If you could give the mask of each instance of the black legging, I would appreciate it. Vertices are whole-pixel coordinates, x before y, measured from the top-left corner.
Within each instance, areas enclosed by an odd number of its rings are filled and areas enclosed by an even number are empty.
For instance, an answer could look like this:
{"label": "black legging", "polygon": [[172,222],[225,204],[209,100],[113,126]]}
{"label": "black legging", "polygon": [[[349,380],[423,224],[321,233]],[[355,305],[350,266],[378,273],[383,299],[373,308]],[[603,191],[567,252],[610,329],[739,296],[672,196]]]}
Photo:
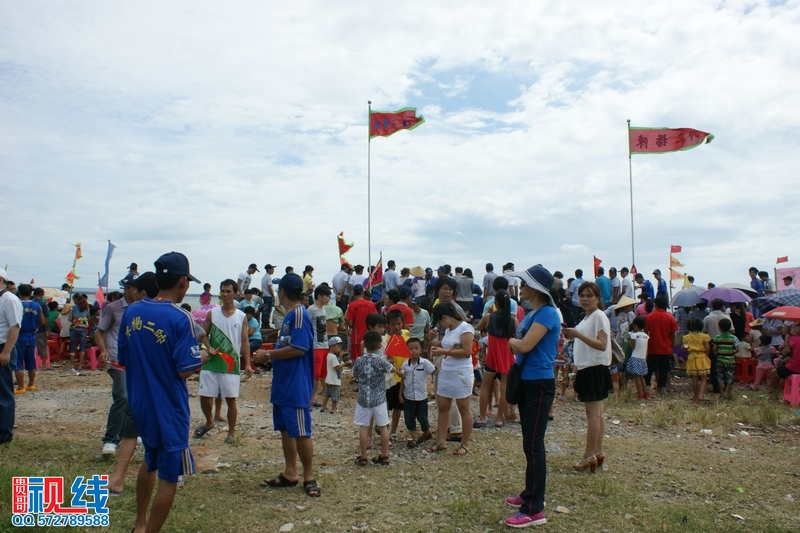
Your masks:
{"label": "black legging", "polygon": [[546,479],[546,453],[544,441],[545,433],[547,428],[549,412],[555,396],[555,379],[545,379],[543,380],[521,380],[521,400],[519,404],[520,420],[522,428],[523,448],[527,464],[525,478],[525,490],[519,494],[523,500],[520,512],[530,515],[534,515],[542,511],[544,507]]}

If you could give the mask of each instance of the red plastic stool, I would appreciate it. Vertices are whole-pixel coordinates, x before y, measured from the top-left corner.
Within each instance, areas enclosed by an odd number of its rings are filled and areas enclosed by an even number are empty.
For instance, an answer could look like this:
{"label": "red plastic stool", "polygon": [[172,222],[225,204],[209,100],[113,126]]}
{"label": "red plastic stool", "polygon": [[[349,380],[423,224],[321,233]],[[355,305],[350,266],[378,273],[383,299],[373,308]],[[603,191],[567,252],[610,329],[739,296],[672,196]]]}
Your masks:
{"label": "red plastic stool", "polygon": [[735,367],[734,380],[743,383],[750,383],[754,382],[756,368],[758,360],[753,358],[737,358],[735,361]]}
{"label": "red plastic stool", "polygon": [[270,343],[263,343],[260,348],[260,349],[265,350],[270,350],[274,349],[274,344]]}
{"label": "red plastic stool", "polygon": [[800,404],[800,375],[794,374],[785,379],[784,394],[783,401],[788,401],[793,408]]}
{"label": "red plastic stool", "polygon": [[94,346],[86,349],[86,354],[88,355],[90,362],[90,370],[97,370],[98,365],[97,358],[97,354],[99,350],[97,346]]}

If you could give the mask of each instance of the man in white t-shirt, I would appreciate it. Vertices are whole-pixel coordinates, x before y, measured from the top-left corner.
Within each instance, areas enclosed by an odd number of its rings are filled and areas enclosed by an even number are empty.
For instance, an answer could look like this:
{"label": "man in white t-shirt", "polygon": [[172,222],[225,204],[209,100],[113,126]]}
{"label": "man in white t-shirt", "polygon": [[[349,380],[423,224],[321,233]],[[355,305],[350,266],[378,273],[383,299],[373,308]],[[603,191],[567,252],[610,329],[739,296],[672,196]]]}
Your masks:
{"label": "man in white t-shirt", "polygon": [[612,287],[612,294],[611,303],[616,304],[619,300],[623,294],[622,287],[621,278],[617,274],[617,270],[614,266],[609,269],[609,277],[611,281]]}
{"label": "man in white t-shirt", "polygon": [[354,267],[354,273],[350,276],[349,283],[350,287],[349,292],[352,296],[353,292],[353,287],[356,285],[360,285],[363,287],[367,278],[363,274],[364,270],[364,266],[359,264]]}
{"label": "man in white t-shirt", "polygon": [[509,295],[513,298],[518,298],[519,296],[520,278],[511,275],[515,267],[513,263],[510,262],[503,266],[504,273],[503,276],[508,280],[509,284],[508,291]]}
{"label": "man in white t-shirt", "polygon": [[633,284],[630,278],[628,278],[629,270],[627,267],[623,267],[619,272],[621,277],[620,281],[621,287],[621,294],[630,298],[634,298],[634,293]]}
{"label": "man in white t-shirt", "polygon": [[23,308],[19,299],[11,292],[7,290],[7,275],[5,270],[0,267],[0,321],[0,444],[10,442],[14,434],[13,430],[15,414],[15,401],[13,379],[14,366],[11,355],[19,335],[23,313]]}
{"label": "man in white t-shirt", "polygon": [[246,271],[239,274],[237,284],[236,300],[239,301],[244,298],[244,294],[247,289],[249,289],[252,279],[252,275],[256,272],[260,272],[255,263],[251,263]]}
{"label": "man in white t-shirt", "polygon": [[349,280],[352,273],[352,266],[348,263],[343,263],[341,267],[340,271],[335,274],[332,279],[332,286],[334,293],[336,305],[345,313],[347,306],[349,300],[350,290]]}
{"label": "man in white t-shirt", "polygon": [[261,281],[261,287],[263,303],[262,304],[261,314],[262,326],[265,328],[271,328],[271,316],[274,303],[275,293],[273,286],[273,275],[275,270],[275,266],[269,263],[265,265],[265,273]]}

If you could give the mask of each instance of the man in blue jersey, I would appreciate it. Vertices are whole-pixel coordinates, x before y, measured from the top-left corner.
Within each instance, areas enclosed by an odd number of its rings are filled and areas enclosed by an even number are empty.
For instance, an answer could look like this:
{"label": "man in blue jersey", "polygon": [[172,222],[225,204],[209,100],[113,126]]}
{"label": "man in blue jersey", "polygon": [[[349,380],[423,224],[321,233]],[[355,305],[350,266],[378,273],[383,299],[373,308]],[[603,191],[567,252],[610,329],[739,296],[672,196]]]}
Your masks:
{"label": "man in blue jersey", "polygon": [[[17,357],[15,371],[16,375],[17,387],[14,394],[24,394],[35,390],[36,362],[35,358],[36,334],[38,327],[46,322],[40,304],[30,299],[33,293],[33,287],[28,284],[21,284],[18,288],[18,295],[23,307],[23,313],[19,337],[16,345]],[[28,387],[24,386],[24,376],[26,369],[28,373]]]}
{"label": "man in blue jersey", "polygon": [[656,292],[655,297],[663,296],[665,298],[669,299],[669,295],[667,282],[662,276],[660,269],[655,269],[653,272],[653,276],[657,281]]}
{"label": "man in blue jersey", "polygon": [[[159,532],[169,513],[180,476],[194,473],[194,463],[188,442],[190,415],[186,381],[208,357],[208,353],[197,344],[191,315],[176,305],[182,301],[192,281],[199,282],[190,273],[188,259],[181,253],[171,252],[161,256],[155,263],[158,295],[155,299],[146,298],[128,307],[123,314],[118,341],[118,361],[126,370],[128,401],[145,448],[145,459],[140,468],[137,481],[137,513],[134,533]],[[147,511],[156,477],[158,471],[159,484],[148,518]]]}
{"label": "man in blue jersey", "polygon": [[275,349],[268,351],[259,350],[257,354],[269,357],[273,365],[273,376],[270,401],[273,405],[273,421],[275,430],[280,431],[286,468],[276,478],[265,480],[262,485],[276,488],[297,486],[299,482],[297,459],[298,454],[303,467],[303,487],[308,496],[319,497],[322,491],[314,479],[312,470],[313,444],[311,438],[311,428],[310,403],[314,388],[314,367],[313,330],[309,314],[301,303],[303,281],[297,274],[289,273],[282,278],[279,284],[278,296],[286,311]]}

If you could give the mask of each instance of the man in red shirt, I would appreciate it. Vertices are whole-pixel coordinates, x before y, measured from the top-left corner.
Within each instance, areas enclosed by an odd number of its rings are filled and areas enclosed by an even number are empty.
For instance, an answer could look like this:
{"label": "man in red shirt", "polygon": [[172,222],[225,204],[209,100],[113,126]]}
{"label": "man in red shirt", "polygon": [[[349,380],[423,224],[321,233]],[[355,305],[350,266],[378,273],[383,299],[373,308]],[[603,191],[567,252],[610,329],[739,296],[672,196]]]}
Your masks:
{"label": "man in red shirt", "polygon": [[646,325],[645,330],[649,337],[648,346],[648,373],[645,379],[647,387],[651,384],[652,373],[657,373],[657,394],[662,394],[669,381],[670,365],[675,334],[678,330],[677,322],[673,316],[666,311],[668,303],[667,298],[662,295],[654,299],[655,308],[653,312],[646,316]]}
{"label": "man in red shirt", "polygon": [[350,349],[349,353],[351,361],[355,361],[360,355],[360,346],[364,335],[367,330],[366,321],[366,317],[370,314],[379,312],[376,307],[371,301],[364,299],[364,287],[359,284],[353,286],[353,301],[350,302],[345,316],[348,327],[352,330],[349,336],[350,340]]}
{"label": "man in red shirt", "polygon": [[414,316],[413,311],[409,306],[412,295],[411,290],[407,287],[402,287],[399,289],[393,289],[387,292],[387,296],[390,302],[390,304],[386,311],[386,315],[393,310],[398,310],[402,312],[404,317],[404,328],[410,330],[414,324]]}

